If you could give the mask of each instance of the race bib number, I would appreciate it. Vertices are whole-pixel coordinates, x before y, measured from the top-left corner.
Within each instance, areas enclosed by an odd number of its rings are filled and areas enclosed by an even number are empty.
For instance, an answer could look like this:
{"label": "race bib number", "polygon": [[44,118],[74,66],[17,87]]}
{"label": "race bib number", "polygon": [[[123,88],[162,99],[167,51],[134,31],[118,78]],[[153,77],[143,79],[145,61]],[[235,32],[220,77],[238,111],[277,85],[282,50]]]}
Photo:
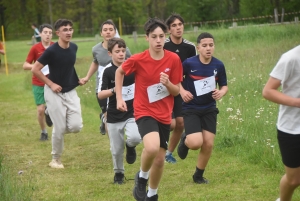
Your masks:
{"label": "race bib number", "polygon": [[124,101],[132,100],[134,98],[135,84],[134,84],[127,86],[123,86],[122,89],[122,97]]}
{"label": "race bib number", "polygon": [[215,77],[213,76],[200,80],[194,81],[194,84],[197,96],[203,95],[209,93],[215,89],[216,88]]}
{"label": "race bib number", "polygon": [[162,99],[170,95],[169,91],[167,89],[163,84],[160,83],[152,85],[147,88],[147,92],[150,104],[151,103],[152,103]]}

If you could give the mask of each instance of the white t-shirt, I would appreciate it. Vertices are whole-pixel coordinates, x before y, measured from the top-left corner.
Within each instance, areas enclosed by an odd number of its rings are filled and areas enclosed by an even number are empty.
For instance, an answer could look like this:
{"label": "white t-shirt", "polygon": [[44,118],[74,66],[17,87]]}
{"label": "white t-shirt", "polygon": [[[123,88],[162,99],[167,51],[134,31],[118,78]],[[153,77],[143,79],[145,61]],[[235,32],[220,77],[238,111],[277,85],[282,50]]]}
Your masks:
{"label": "white t-shirt", "polygon": [[[271,77],[281,80],[282,92],[283,93],[291,97],[300,98],[300,46],[298,46],[283,54],[278,62],[270,74]],[[281,131],[291,134],[300,134],[300,108],[283,105],[280,105],[279,109],[279,113],[277,123],[277,128]]]}

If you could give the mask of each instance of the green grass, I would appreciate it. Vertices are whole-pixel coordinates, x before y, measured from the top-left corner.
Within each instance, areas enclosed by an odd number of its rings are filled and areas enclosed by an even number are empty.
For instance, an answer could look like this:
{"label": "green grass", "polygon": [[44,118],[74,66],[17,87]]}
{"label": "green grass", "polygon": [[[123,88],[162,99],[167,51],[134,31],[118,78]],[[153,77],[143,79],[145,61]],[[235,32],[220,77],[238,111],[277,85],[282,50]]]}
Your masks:
{"label": "green grass", "polygon": [[[185,201],[204,200],[212,201],[235,200],[259,201],[264,200],[276,200],[279,194],[279,181],[284,172],[276,138],[276,129],[275,125],[279,106],[263,99],[261,93],[264,84],[267,80],[270,72],[278,60],[281,54],[300,43],[298,35],[300,26],[291,26],[265,27],[230,30],[223,29],[209,30],[215,37],[216,45],[215,56],[224,62],[227,70],[229,92],[218,104],[219,110],[217,134],[213,154],[206,169],[204,176],[210,180],[210,185],[195,185],[192,181],[192,175],[194,171],[198,152],[190,151],[187,159],[181,161],[175,152],[175,157],[179,160],[176,165],[166,164],[162,181],[159,187],[159,200]],[[81,99],[84,127],[80,133],[65,135],[65,147],[62,160],[66,169],[60,170],[55,170],[48,167],[51,157],[51,141],[45,142],[39,142],[39,129],[36,118],[36,109],[34,104],[30,81],[31,72],[22,71],[22,65],[30,48],[26,41],[8,41],[7,46],[7,56],[9,63],[9,75],[5,76],[5,69],[3,65],[0,69],[0,148],[2,152],[0,175],[0,200],[79,200],[103,200],[108,201],[123,200],[133,200],[132,193],[133,181],[129,180],[122,186],[112,185],[113,177],[112,164],[108,138],[99,134],[99,110],[94,93],[95,83],[94,78],[84,86],[76,88]],[[76,66],[79,76],[84,77],[92,60],[91,49],[97,42],[76,42],[79,47]],[[133,39],[126,36],[125,41],[133,54],[148,48],[144,38],[138,38],[138,43],[134,43]],[[125,164],[125,177],[132,180],[140,165],[140,156],[142,145],[137,148],[138,155],[136,163],[132,165]],[[190,34],[185,37],[195,43],[196,34]],[[297,188],[293,200],[300,200],[300,192]],[[5,192],[7,197],[2,198]],[[50,134],[52,129],[47,129]],[[24,173],[19,175],[19,170]]]}

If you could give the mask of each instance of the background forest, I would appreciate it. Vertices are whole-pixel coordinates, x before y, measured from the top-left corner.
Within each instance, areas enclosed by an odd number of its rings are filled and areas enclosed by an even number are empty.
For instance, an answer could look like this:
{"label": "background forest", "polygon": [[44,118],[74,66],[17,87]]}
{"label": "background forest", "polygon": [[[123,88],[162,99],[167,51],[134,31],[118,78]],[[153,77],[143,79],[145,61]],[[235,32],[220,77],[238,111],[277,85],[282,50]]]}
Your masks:
{"label": "background forest", "polygon": [[[4,26],[7,39],[18,39],[31,37],[32,31],[30,27],[31,23],[35,23],[39,25],[43,23],[49,23],[53,24],[58,18],[68,18],[73,20],[77,34],[84,36],[92,36],[99,32],[99,27],[101,23],[107,19],[113,19],[117,26],[119,25],[119,19],[121,19],[122,30],[123,34],[131,34],[133,30],[142,33],[142,27],[147,18],[155,16],[165,20],[171,13],[175,12],[181,14],[186,21],[186,24],[200,26],[204,25],[221,26],[225,23],[232,24],[233,21],[239,21],[239,23],[270,23],[274,22],[274,8],[278,8],[278,14],[281,14],[284,7],[284,21],[293,21],[295,16],[299,16],[300,10],[300,0],[187,0],[183,1],[173,0],[0,0],[0,24]],[[252,17],[265,16],[262,18],[252,18]]]}

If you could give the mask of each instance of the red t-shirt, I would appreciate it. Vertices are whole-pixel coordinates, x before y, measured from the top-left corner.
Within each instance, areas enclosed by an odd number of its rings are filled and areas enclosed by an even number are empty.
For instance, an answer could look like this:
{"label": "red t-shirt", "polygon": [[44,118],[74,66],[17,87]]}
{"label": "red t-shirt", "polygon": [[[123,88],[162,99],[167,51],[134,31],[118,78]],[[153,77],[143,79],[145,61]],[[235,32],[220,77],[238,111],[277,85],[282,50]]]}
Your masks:
{"label": "red t-shirt", "polygon": [[179,84],[182,80],[182,70],[183,72],[182,64],[178,55],[170,51],[164,50],[164,57],[160,60],[156,60],[152,59],[148,50],[141,53],[136,54],[127,59],[122,65],[122,69],[124,70],[126,74],[135,73],[135,80],[134,109],[134,115],[136,120],[147,115],[152,117],[161,123],[166,124],[171,124],[171,115],[174,103],[174,98],[171,94],[162,99],[151,103],[150,102],[148,97],[147,88],[152,85],[160,83],[160,73],[163,72],[169,75],[169,80],[174,84]]}
{"label": "red t-shirt", "polygon": [[[42,42],[39,42],[39,43],[32,46],[29,53],[28,54],[26,61],[27,62],[31,64],[35,62],[43,53],[45,50],[44,45],[43,47]],[[44,86],[45,84],[45,83],[38,79],[36,76],[32,75],[32,84],[38,86]],[[50,45],[54,44],[54,42],[51,42]]]}

